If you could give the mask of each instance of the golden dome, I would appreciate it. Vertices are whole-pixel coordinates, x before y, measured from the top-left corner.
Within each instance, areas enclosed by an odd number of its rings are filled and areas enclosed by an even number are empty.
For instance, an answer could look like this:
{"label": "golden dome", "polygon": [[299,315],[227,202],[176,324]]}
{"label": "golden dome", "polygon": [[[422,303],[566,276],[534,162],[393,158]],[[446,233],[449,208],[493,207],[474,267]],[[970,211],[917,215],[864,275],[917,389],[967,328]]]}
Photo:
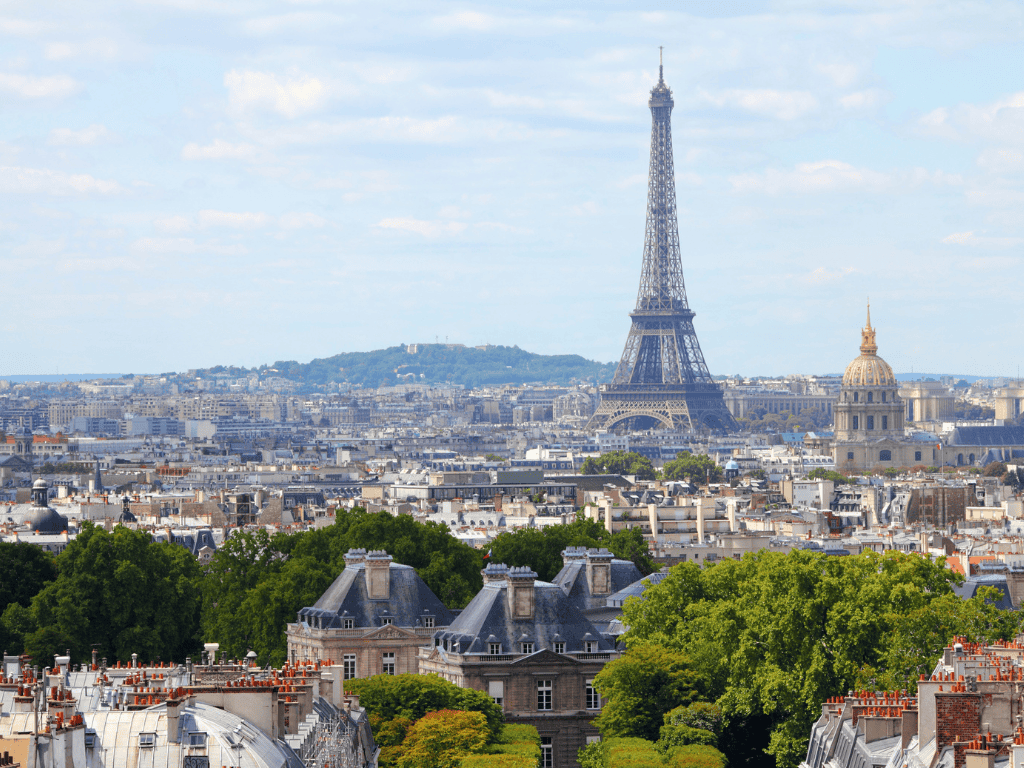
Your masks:
{"label": "golden dome", "polygon": [[891,367],[881,358],[877,356],[877,345],[875,341],[875,332],[870,323],[870,305],[868,305],[867,316],[867,325],[862,331],[861,355],[852,361],[847,367],[843,377],[843,386],[897,386],[896,379]]}

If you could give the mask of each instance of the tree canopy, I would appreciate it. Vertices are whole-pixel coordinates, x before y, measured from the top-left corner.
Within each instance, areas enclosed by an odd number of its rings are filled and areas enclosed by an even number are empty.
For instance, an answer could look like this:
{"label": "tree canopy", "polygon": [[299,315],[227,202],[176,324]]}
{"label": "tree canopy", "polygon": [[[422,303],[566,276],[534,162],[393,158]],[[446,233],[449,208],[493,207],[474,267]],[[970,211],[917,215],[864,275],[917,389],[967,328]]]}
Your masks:
{"label": "tree canopy", "polygon": [[584,462],[581,468],[581,473],[586,475],[601,474],[635,475],[638,480],[652,480],[656,479],[656,473],[650,459],[636,452],[612,451],[602,454],[598,457],[588,457]]}
{"label": "tree canopy", "polygon": [[679,452],[676,459],[663,464],[663,479],[668,480],[678,480],[689,479],[698,483],[707,482],[716,483],[721,481],[723,474],[723,470],[710,456],[703,454],[693,454],[685,452]]}
{"label": "tree canopy", "polygon": [[643,576],[655,572],[654,563],[650,556],[647,543],[639,529],[624,529],[612,535],[596,521],[580,517],[572,523],[565,525],[551,525],[540,528],[524,528],[499,534],[492,542],[490,561],[511,566],[530,566],[542,581],[552,581],[563,566],[562,551],[568,547],[607,548],[616,557],[634,562]]}
{"label": "tree canopy", "polygon": [[200,649],[199,621],[201,604],[199,593],[200,568],[194,557],[184,548],[167,542],[156,543],[148,533],[118,526],[111,533],[86,521],[76,539],[70,542],[57,559],[57,577],[32,598],[29,609],[5,612],[4,625],[17,626],[24,638],[24,650],[43,663],[69,649],[76,659],[88,658],[94,645],[101,656],[128,661],[134,652],[144,659],[182,659]]}
{"label": "tree canopy", "polygon": [[[725,725],[719,743],[733,765],[760,763],[766,750],[782,768],[797,765],[804,754],[811,724],[820,714],[820,702],[852,688],[915,690],[918,673],[932,666],[938,653],[954,633],[982,642],[1013,637],[1018,619],[986,602],[984,596],[962,601],[950,588],[958,577],[940,561],[898,552],[839,557],[801,550],[786,554],[765,551],[701,568],[689,562],[675,566],[662,582],[648,589],[643,600],[631,599],[625,604],[623,622],[629,629],[624,638],[631,654],[654,646],[684,658],[693,674],[692,687],[658,704],[666,711],[691,703],[692,691],[720,707]],[[611,687],[607,712],[617,712],[617,688]]]}

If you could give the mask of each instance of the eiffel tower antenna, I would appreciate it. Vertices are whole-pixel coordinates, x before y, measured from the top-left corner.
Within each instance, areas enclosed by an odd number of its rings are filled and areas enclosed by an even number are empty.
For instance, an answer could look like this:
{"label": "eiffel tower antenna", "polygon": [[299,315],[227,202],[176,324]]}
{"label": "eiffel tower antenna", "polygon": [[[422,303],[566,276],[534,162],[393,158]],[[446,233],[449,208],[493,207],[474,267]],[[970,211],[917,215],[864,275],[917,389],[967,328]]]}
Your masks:
{"label": "eiffel tower antenna", "polygon": [[611,384],[601,388],[601,402],[587,429],[610,429],[622,431],[654,428],[702,431],[735,429],[735,423],[724,402],[722,391],[708,371],[692,322],[695,313],[688,307],[680,253],[671,130],[672,92],[664,82],[661,50],[659,54],[659,80],[651,92],[652,134],[644,250],[636,307],[630,315],[632,323],[625,347]]}

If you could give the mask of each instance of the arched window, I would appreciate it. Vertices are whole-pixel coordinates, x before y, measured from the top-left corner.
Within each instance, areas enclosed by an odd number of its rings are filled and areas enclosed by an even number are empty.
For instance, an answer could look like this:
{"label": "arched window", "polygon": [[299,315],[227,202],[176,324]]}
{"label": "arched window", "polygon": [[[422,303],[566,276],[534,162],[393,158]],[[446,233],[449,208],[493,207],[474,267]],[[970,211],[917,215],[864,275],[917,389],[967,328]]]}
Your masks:
{"label": "arched window", "polygon": [[873,400],[873,393],[868,391],[867,396],[867,402],[872,404]]}
{"label": "arched window", "polygon": [[884,404],[886,401],[886,393],[883,391],[881,394],[881,400]]}
{"label": "arched window", "polygon": [[859,402],[859,392],[855,392],[853,393],[854,397],[854,402]]}
{"label": "arched window", "polygon": [[891,461],[892,459],[891,450],[881,450],[879,453],[879,461]]}
{"label": "arched window", "polygon": [[886,415],[882,415],[882,429],[887,431],[888,427],[888,419]]}

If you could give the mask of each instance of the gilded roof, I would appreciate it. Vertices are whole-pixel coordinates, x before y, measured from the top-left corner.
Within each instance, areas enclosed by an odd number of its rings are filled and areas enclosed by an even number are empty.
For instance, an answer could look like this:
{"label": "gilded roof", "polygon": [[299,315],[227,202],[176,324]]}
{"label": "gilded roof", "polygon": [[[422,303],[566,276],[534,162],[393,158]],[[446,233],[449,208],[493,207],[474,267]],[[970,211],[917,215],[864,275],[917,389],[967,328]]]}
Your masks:
{"label": "gilded roof", "polygon": [[871,327],[870,316],[870,306],[868,306],[866,327],[862,331],[862,343],[860,348],[861,354],[848,365],[843,377],[843,386],[896,386],[897,382],[891,367],[881,358],[877,354],[877,345],[875,339],[875,330]]}

